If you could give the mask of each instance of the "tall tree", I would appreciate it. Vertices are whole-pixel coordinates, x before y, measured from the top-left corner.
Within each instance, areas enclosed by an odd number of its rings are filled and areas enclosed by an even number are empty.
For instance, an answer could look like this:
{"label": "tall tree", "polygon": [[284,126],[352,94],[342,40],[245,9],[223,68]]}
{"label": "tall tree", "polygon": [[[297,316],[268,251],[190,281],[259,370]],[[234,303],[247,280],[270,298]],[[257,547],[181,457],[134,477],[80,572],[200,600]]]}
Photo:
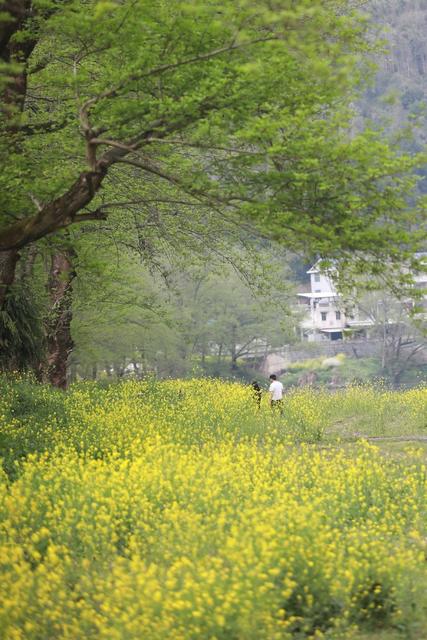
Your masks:
{"label": "tall tree", "polygon": [[259,287],[255,292],[236,271],[226,265],[216,273],[211,269],[195,270],[180,276],[177,295],[181,318],[180,325],[187,349],[187,356],[197,356],[203,361],[206,355],[211,358],[215,355],[218,362],[226,356],[234,373],[238,370],[238,360],[252,354],[262,343],[264,351],[273,346],[281,346],[292,339],[295,322],[291,309],[293,289],[289,282],[289,273],[286,267],[286,258],[281,254],[276,261],[268,249],[259,249],[264,265],[270,269],[262,275],[258,271]]}
{"label": "tall tree", "polygon": [[[18,34],[23,32],[31,11],[31,0],[9,0],[2,7],[3,12],[0,21],[0,87],[2,124],[1,128],[4,144],[4,148],[16,154],[20,152],[20,143],[19,132],[21,116],[24,111],[27,83],[27,71],[28,61],[33,51],[37,41],[37,37],[28,35],[19,39]],[[0,310],[4,307],[8,291],[14,280],[15,270],[19,257],[18,248],[12,247],[0,253]]]}
{"label": "tall tree", "polygon": [[357,305],[373,324],[371,331],[372,336],[381,341],[381,366],[382,374],[389,376],[394,384],[400,383],[404,374],[417,363],[427,359],[427,343],[425,325],[425,312],[426,299],[421,306],[418,301],[409,299],[404,301],[394,298],[381,289],[360,295]]}
{"label": "tall tree", "polygon": [[[203,229],[216,227],[220,234],[247,225],[293,249],[354,262],[369,273],[379,271],[387,258],[391,270],[403,260],[411,261],[414,249],[422,240],[423,201],[408,200],[416,184],[411,172],[421,159],[398,154],[370,130],[352,137],[349,104],[367,67],[362,58],[367,49],[366,24],[344,0],[277,0],[208,2],[129,0],[119,3],[43,0],[17,0],[6,4],[0,27],[2,70],[1,84],[3,117],[0,153],[5,169],[0,176],[0,305],[13,281],[20,250],[29,244],[77,223],[98,223],[100,233],[110,233],[112,216],[133,243],[135,229],[139,248],[149,254],[159,238],[178,243],[185,237],[189,253],[196,239],[206,239]],[[58,260],[65,268],[61,284],[70,274],[59,252]],[[69,289],[54,285],[54,297]],[[56,342],[63,345],[62,361],[70,340]]]}
{"label": "tall tree", "polygon": [[[119,4],[73,1],[62,4],[34,1],[18,19],[10,8],[12,34],[6,35],[11,61],[25,78],[24,108],[18,124],[19,153],[6,142],[1,149],[6,168],[0,179],[2,205],[0,251],[14,251],[70,224],[105,218],[110,211],[129,207],[118,195],[133,193],[131,200],[159,204],[161,208],[201,207],[220,216],[243,215],[288,245],[320,253],[361,251],[383,261],[385,255],[407,257],[415,238],[409,231],[421,211],[415,205],[408,216],[406,195],[414,185],[405,176],[415,161],[399,156],[369,133],[348,141],[349,115],[344,107],[365,70],[358,54],[365,49],[364,22],[346,9],[348,3],[335,0],[252,2],[248,0],[198,3],[127,0]],[[30,50],[28,55],[14,54],[15,43],[23,42]]]}
{"label": "tall tree", "polygon": [[74,345],[71,333],[73,280],[76,274],[74,264],[75,252],[72,246],[68,245],[56,250],[51,256],[48,280],[48,288],[50,301],[46,324],[47,352],[46,375],[49,382],[58,387],[65,389],[67,385],[67,372],[68,358]]}

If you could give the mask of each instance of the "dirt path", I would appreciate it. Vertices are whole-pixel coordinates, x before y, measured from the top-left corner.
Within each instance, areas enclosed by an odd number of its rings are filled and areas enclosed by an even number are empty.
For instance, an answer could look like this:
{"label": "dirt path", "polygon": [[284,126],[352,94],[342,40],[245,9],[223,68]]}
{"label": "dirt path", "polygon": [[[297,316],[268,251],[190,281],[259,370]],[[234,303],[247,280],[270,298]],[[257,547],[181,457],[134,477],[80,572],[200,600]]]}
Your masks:
{"label": "dirt path", "polygon": [[385,441],[408,442],[427,442],[427,436],[421,435],[413,435],[391,436],[369,436],[362,434],[358,433],[354,433],[353,436],[357,438],[364,439],[370,441]]}

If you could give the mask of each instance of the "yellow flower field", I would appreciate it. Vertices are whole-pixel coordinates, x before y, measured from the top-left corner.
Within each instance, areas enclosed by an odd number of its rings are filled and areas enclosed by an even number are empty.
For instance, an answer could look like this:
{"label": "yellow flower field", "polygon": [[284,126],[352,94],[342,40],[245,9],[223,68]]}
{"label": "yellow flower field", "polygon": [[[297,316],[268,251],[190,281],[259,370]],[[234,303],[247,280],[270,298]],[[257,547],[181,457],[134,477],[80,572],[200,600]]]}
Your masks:
{"label": "yellow flower field", "polygon": [[295,638],[356,638],[358,630],[399,629],[406,639],[424,627],[425,612],[427,533],[426,466],[415,451],[399,458],[388,457],[363,440],[345,449],[327,440],[328,429],[340,406],[347,417],[355,405],[365,421],[375,401],[376,416],[400,411],[421,432],[427,416],[427,389],[396,393],[354,388],[333,397],[321,392],[297,391],[286,398],[284,416],[272,415],[266,405],[258,411],[248,389],[235,383],[193,381],[129,382],[104,389],[89,384],[77,386],[65,395],[25,382],[4,383],[0,402],[1,444],[5,469],[0,478],[0,637],[12,640],[78,639],[99,638],[107,640],[167,639],[268,640]]}

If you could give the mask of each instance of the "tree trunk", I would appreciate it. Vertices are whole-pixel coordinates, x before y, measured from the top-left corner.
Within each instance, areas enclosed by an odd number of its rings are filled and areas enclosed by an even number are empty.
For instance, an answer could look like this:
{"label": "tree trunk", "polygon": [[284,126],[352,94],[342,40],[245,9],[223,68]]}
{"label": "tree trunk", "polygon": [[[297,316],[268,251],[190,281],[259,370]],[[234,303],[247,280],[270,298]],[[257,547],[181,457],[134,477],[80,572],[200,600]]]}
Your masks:
{"label": "tree trunk", "polygon": [[236,346],[233,344],[231,352],[231,370],[234,372],[238,370],[237,361],[237,357],[238,357],[237,353]]}
{"label": "tree trunk", "polygon": [[13,283],[15,279],[16,266],[20,256],[18,250],[10,250],[8,251],[0,252],[0,311],[3,307],[5,299],[10,287]]}
{"label": "tree trunk", "polygon": [[51,308],[47,331],[47,380],[55,386],[63,389],[67,388],[67,368],[68,358],[73,348],[73,342],[71,334],[72,306],[72,283],[76,274],[73,268],[73,260],[76,254],[70,247],[55,253],[52,257],[49,278],[49,290],[51,301]]}
{"label": "tree trunk", "polygon": [[21,281],[28,281],[32,278],[34,271],[34,267],[38,254],[38,247],[34,244],[30,244],[28,249],[22,257],[21,262],[21,268],[20,272],[19,277]]}
{"label": "tree trunk", "polygon": [[392,379],[393,387],[397,389],[399,385],[403,374],[405,370],[404,367],[393,371],[392,375]]}
{"label": "tree trunk", "polygon": [[232,335],[231,337],[232,343],[230,351],[231,353],[231,371],[235,372],[238,369],[237,364],[237,325],[232,324]]}
{"label": "tree trunk", "polygon": [[125,371],[126,363],[123,364],[115,362],[113,365],[113,370],[115,375],[117,379],[121,379],[124,375]]}
{"label": "tree trunk", "polygon": [[[8,79],[2,88],[0,95],[0,112],[5,125],[3,133],[7,135],[10,149],[16,152],[19,148],[18,142],[15,136],[21,115],[23,111],[27,86],[27,76],[26,63],[34,48],[36,43],[35,39],[28,36],[22,39],[14,37],[24,25],[31,11],[31,0],[6,0],[2,5],[1,9],[7,15],[0,22],[0,62],[6,67]],[[4,302],[10,286],[14,283],[16,266],[20,256],[17,248],[8,248],[0,252],[0,311],[3,307]],[[13,62],[18,64],[15,70],[8,66]]]}
{"label": "tree trunk", "polygon": [[217,362],[220,363],[222,358],[222,351],[223,347],[222,343],[219,345],[217,357]]}
{"label": "tree trunk", "polygon": [[70,364],[69,370],[69,374],[68,379],[70,383],[74,383],[77,379],[77,363],[74,362]]}

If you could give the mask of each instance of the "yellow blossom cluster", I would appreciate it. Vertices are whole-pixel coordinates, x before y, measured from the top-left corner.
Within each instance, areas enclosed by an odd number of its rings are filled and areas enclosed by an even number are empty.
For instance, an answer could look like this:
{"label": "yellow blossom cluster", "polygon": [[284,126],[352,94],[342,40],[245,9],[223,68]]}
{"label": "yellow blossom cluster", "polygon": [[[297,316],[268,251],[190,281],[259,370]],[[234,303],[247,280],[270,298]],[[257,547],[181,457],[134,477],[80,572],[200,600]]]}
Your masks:
{"label": "yellow blossom cluster", "polygon": [[[310,391],[297,391],[287,397],[283,416],[256,405],[249,389],[239,384],[194,380],[190,381],[131,382],[102,389],[94,385],[75,386],[43,424],[19,417],[2,398],[3,436],[22,428],[24,441],[38,430],[39,449],[16,458],[14,472],[0,475],[0,637],[12,640],[68,639],[135,640],[284,640],[292,638],[348,638],[362,625],[409,627],[418,614],[426,587],[426,468],[421,459],[389,459],[364,441],[350,449],[318,445],[331,410],[328,398]],[[411,415],[426,399],[426,389],[397,395]]]}

